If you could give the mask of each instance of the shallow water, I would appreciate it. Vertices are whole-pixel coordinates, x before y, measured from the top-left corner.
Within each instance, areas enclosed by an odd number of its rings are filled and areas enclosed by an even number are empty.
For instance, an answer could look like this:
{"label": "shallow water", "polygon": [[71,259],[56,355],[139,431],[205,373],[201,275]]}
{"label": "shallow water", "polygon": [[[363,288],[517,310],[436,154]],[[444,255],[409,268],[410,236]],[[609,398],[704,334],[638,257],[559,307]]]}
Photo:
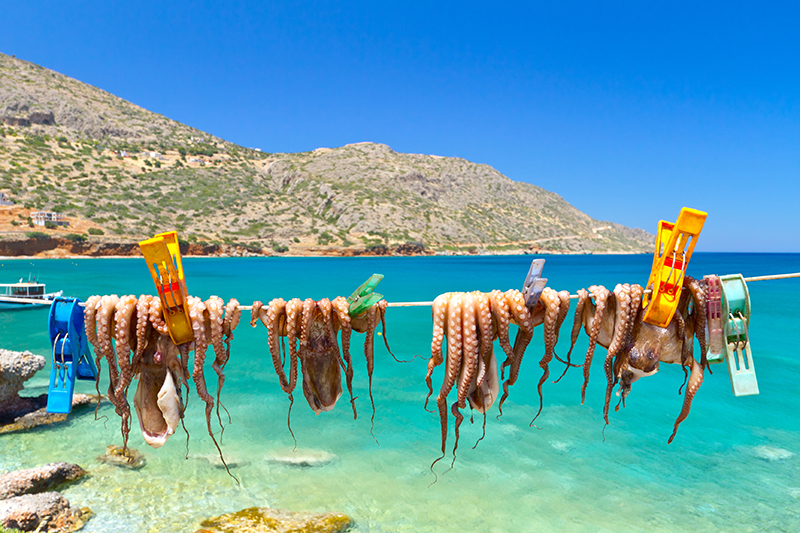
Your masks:
{"label": "shallow water", "polygon": [[[346,394],[333,411],[316,417],[298,392],[291,419],[300,454],[309,451],[332,453],[336,459],[316,467],[290,466],[271,460],[294,445],[286,426],[287,398],[279,388],[266,347],[266,329],[251,329],[244,320],[236,331],[222,397],[233,421],[222,436],[223,449],[240,486],[221,469],[206,431],[201,400],[193,394],[188,406],[189,459],[182,431],[158,451],[148,447],[134,426],[129,444],[146,454],[147,466],[134,472],[96,462],[108,444],[120,444],[119,420],[107,404],[99,411],[108,418],[96,421],[87,410],[58,426],[0,436],[0,471],[62,460],[77,462],[90,471],[90,478],[63,491],[74,505],[90,507],[96,514],[85,530],[89,532],[194,531],[202,518],[253,506],[349,513],[360,532],[435,531],[800,531],[800,436],[798,425],[800,358],[793,342],[800,310],[789,298],[800,292],[800,279],[749,283],[753,312],[750,333],[761,395],[735,399],[724,365],[713,366],[673,444],[666,444],[683,398],[676,393],[684,378],[681,369],[670,366],[635,384],[626,407],[613,414],[603,442],[602,404],[605,384],[600,357],[596,355],[585,406],[580,405],[581,372],[573,369],[561,383],[544,385],[545,408],[534,429],[528,426],[539,405],[536,391],[544,342],[538,328],[500,422],[489,412],[485,439],[472,449],[481,432],[482,417],[464,424],[455,467],[444,475],[452,457],[437,463],[438,483],[428,467],[439,454],[438,415],[424,412],[426,359],[395,363],[376,336],[375,441],[370,435],[370,410],[361,334],[353,334],[358,419],[354,422]],[[256,299],[346,296],[374,271],[386,275],[378,290],[390,301],[429,301],[442,292],[520,288],[532,257],[352,258],[186,258],[188,291],[204,298],[214,294],[248,304]],[[0,260],[0,280],[12,281],[32,274],[68,295],[153,293],[152,281],[141,259],[45,260]],[[592,284],[645,283],[651,262],[650,256],[548,256],[545,271],[551,287],[573,291]],[[800,271],[800,255],[697,254],[690,265],[689,275],[741,273],[747,276]],[[387,315],[388,341],[399,358],[430,354],[430,308],[390,308]],[[0,313],[0,347],[49,354],[45,310]],[[24,391],[32,396],[46,391],[49,364]],[[559,352],[568,347],[570,317],[562,330]],[[78,381],[77,392],[93,392],[94,384]],[[560,373],[560,363],[553,362],[550,371]],[[584,333],[577,350],[587,345]],[[433,382],[441,381],[441,366]]]}

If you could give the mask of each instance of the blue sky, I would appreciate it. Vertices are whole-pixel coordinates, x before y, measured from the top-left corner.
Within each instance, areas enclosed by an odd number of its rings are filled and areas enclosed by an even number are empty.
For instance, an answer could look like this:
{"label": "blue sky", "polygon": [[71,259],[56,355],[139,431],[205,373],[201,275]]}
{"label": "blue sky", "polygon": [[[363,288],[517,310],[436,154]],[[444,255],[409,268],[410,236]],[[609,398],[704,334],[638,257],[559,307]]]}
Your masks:
{"label": "blue sky", "polygon": [[362,141],[382,142],[399,151],[461,157],[493,166],[514,180],[530,182],[556,192],[590,216],[656,231],[658,219],[674,220],[684,204],[710,213],[697,250],[800,252],[800,4],[716,2],[530,2],[512,3],[377,1],[363,2],[274,2],[249,5],[233,2],[142,2],[126,4],[86,1],[4,3],[0,50],[95,85],[141,106],[240,144],[270,151],[301,151]]}

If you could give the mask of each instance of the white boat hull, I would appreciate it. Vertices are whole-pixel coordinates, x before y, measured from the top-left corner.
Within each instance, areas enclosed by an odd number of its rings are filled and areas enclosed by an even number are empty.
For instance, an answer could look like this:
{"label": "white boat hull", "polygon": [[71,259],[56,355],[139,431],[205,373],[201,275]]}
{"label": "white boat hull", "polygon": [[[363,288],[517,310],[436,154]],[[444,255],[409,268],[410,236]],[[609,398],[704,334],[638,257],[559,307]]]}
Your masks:
{"label": "white boat hull", "polygon": [[62,295],[64,291],[58,291],[60,292],[47,294],[42,297],[30,298],[24,298],[0,296],[0,310],[20,310],[41,308],[45,308],[49,307],[54,299]]}

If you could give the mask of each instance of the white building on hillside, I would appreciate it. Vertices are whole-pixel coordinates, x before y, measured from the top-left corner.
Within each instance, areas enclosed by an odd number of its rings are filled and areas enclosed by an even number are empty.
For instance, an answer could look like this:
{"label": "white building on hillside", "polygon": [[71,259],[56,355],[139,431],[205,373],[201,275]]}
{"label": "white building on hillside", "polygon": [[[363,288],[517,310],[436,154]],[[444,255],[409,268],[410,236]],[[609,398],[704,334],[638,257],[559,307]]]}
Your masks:
{"label": "white building on hillside", "polygon": [[48,221],[59,226],[68,226],[69,224],[64,214],[53,212],[36,211],[38,212],[32,212],[30,216],[33,223],[44,227]]}

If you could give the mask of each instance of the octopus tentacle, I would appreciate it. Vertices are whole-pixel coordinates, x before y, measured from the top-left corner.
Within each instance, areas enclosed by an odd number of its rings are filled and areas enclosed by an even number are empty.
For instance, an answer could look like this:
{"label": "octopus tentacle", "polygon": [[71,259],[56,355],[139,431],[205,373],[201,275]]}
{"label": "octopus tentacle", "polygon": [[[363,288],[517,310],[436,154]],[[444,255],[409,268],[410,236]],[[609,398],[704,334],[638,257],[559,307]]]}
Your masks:
{"label": "octopus tentacle", "polygon": [[630,344],[635,332],[636,325],[640,323],[642,308],[642,302],[644,290],[642,286],[637,284],[631,284],[629,293],[631,302],[631,318],[628,322],[628,327],[626,333],[626,344]]}
{"label": "octopus tentacle", "polygon": [[177,392],[180,399],[181,408],[180,412],[181,426],[186,434],[185,457],[188,461],[189,453],[189,445],[190,435],[185,425],[184,414],[188,407],[190,392],[188,381],[189,376],[188,365],[191,342],[187,342],[177,345],[179,357],[179,364],[180,368],[178,373],[182,383],[186,391],[185,401],[181,387],[177,387]]}
{"label": "octopus tentacle", "polygon": [[459,408],[466,408],[466,398],[469,386],[475,377],[477,372],[479,353],[479,342],[477,324],[477,319],[478,309],[476,299],[474,293],[467,293],[463,295],[462,306],[462,328],[463,350],[463,360],[462,371],[458,381],[457,393],[458,395],[458,400],[457,404]]}
{"label": "octopus tentacle", "polygon": [[564,322],[568,313],[571,303],[570,301],[571,297],[569,291],[563,290],[558,292],[560,303],[559,313],[556,322],[556,341],[560,334],[560,329]]}
{"label": "octopus tentacle", "polygon": [[260,320],[268,330],[268,344],[274,368],[278,377],[280,385],[283,391],[288,393],[289,384],[282,365],[279,341],[281,320],[285,318],[285,314],[286,302],[281,298],[276,298],[268,303],[267,309],[261,308],[259,315]]}
{"label": "octopus tentacle", "polygon": [[97,314],[98,330],[98,339],[101,350],[100,354],[106,359],[109,367],[109,374],[110,382],[108,390],[108,398],[115,407],[116,414],[121,414],[122,409],[116,396],[115,392],[117,383],[119,376],[115,353],[112,343],[112,336],[114,329],[114,312],[119,299],[117,295],[103,296],[100,304],[100,308]]}
{"label": "octopus tentacle", "polygon": [[308,347],[310,327],[314,312],[316,308],[316,303],[312,298],[308,298],[303,301],[302,314],[300,320],[300,355],[303,356],[304,350]]}
{"label": "octopus tentacle", "polygon": [[203,301],[195,297],[189,297],[187,301],[194,339],[195,349],[194,365],[192,375],[198,395],[206,405],[205,411],[208,433],[218,451],[221,460],[229,475],[236,479],[230,471],[225,461],[220,447],[213,433],[211,426],[211,416],[214,405],[214,399],[208,392],[203,367],[206,357],[206,352],[209,341],[209,332],[207,328],[207,308]]}
{"label": "octopus tentacle", "polygon": [[162,304],[160,298],[155,297],[150,301],[149,316],[150,322],[155,329],[162,335],[169,335],[169,329],[163,317],[162,308]]}
{"label": "octopus tentacle", "polygon": [[386,332],[386,322],[385,317],[388,306],[388,302],[383,299],[376,302],[379,313],[379,318],[382,328],[382,336],[386,350],[396,362],[405,363],[409,363],[418,357],[423,358],[420,354],[416,354],[409,360],[402,360],[397,358],[392,352],[388,343],[388,338]]}
{"label": "octopus tentacle", "polygon": [[134,374],[138,374],[140,370],[140,366],[142,357],[147,345],[149,318],[149,310],[153,296],[142,294],[138,299],[136,309],[136,315],[137,319],[136,326],[136,348],[131,360],[132,369]]}
{"label": "octopus tentacle", "polygon": [[686,330],[686,324],[681,312],[676,312],[672,319],[676,322],[677,337],[682,341],[681,360],[681,365],[686,366],[689,364],[689,359],[691,356],[692,346],[691,339],[687,339]]}
{"label": "octopus tentacle", "polygon": [[693,399],[703,381],[703,366],[697,362],[693,357],[690,362],[691,367],[691,371],[681,412],[675,422],[672,434],[668,440],[668,444],[672,442],[675,436],[681,422],[686,419],[690,411]]}
{"label": "octopus tentacle", "polygon": [[609,425],[608,414],[611,396],[615,382],[613,369],[612,366],[614,357],[621,353],[627,338],[628,332],[632,324],[635,317],[635,312],[632,305],[631,296],[631,287],[627,284],[617,284],[613,292],[613,297],[615,298],[616,308],[613,336],[608,348],[604,364],[604,368],[607,380],[607,384],[604,407],[604,416],[605,424]]}
{"label": "octopus tentacle", "polygon": [[428,388],[428,392],[423,409],[430,412],[427,407],[430,398],[433,393],[432,380],[432,374],[435,368],[443,363],[442,349],[448,313],[448,305],[453,293],[445,293],[438,296],[434,301],[432,306],[433,326],[433,330],[431,348],[431,357],[428,362],[427,373],[425,379]]}
{"label": "octopus tentacle", "polygon": [[456,382],[461,365],[463,355],[462,350],[462,294],[456,292],[449,300],[447,307],[446,333],[447,337],[447,360],[444,380],[436,401],[439,410],[442,442],[441,447],[442,455],[431,464],[431,472],[434,465],[446,455],[447,424],[447,397]]}
{"label": "octopus tentacle", "polygon": [[298,334],[300,330],[300,321],[302,317],[303,308],[304,304],[302,300],[295,298],[287,302],[285,308],[286,319],[285,326],[285,330],[289,346],[290,371],[288,381],[287,394],[290,403],[287,414],[287,426],[294,442],[294,447],[296,450],[297,442],[295,436],[291,428],[291,412],[294,400],[293,395],[297,380],[297,366],[299,357],[297,347]]}
{"label": "octopus tentacle", "polygon": [[509,325],[511,321],[511,315],[507,300],[504,293],[498,290],[492,290],[489,294],[492,310],[493,318],[496,325],[497,335],[500,345],[506,355],[506,359],[501,366],[501,379],[504,378],[503,374],[506,367],[511,365],[514,359],[514,352],[510,344],[509,335]]}
{"label": "octopus tentacle", "polygon": [[[218,365],[220,373],[224,372],[224,368],[230,357],[230,342],[233,337],[233,332],[239,324],[241,316],[241,311],[238,300],[232,298],[225,307],[222,327],[223,341],[225,346],[223,359],[215,358],[215,370]],[[217,415],[221,422],[219,411],[220,406],[226,412],[229,425],[231,422],[230,413],[219,400],[219,392],[224,384],[225,378],[224,374],[220,374],[218,378],[218,394]]]}
{"label": "octopus tentacle", "polygon": [[582,366],[580,365],[573,365],[571,362],[571,354],[573,350],[580,332],[582,324],[582,319],[583,313],[586,303],[590,296],[589,292],[585,289],[580,289],[577,293],[578,299],[576,309],[574,314],[573,323],[571,334],[571,342],[569,350],[565,361],[558,359],[566,365],[564,370],[560,377],[553,382],[556,383],[562,379],[571,366]]}
{"label": "octopus tentacle", "polygon": [[[351,403],[355,420],[357,417],[355,402],[352,391],[353,367],[350,351],[350,341],[352,330],[349,313],[349,305],[346,298],[340,296],[331,301],[332,308],[341,330],[342,356],[345,363],[346,384],[351,398]],[[372,402],[371,386],[372,376],[371,371],[369,375],[370,384],[370,397]],[[374,401],[373,403],[373,418],[374,416]]]}
{"label": "octopus tentacle", "polygon": [[703,282],[699,281],[687,275],[684,279],[684,285],[688,287],[692,295],[694,303],[694,333],[698,340],[700,347],[701,360],[700,364],[706,369],[710,371],[710,367],[707,357],[708,347],[705,332],[707,316],[707,296],[705,287]]}
{"label": "octopus tentacle", "polygon": [[223,341],[224,333],[224,302],[219,296],[211,296],[205,303],[207,311],[207,321],[211,344],[215,354],[215,358],[212,364],[212,367],[218,378],[216,412],[219,424],[224,433],[224,428],[219,411],[222,404],[220,397],[225,378],[223,370],[223,366],[227,359],[227,355],[226,346]]}
{"label": "octopus tentacle", "polygon": [[117,359],[120,372],[119,379],[114,390],[114,395],[118,400],[122,418],[121,430],[123,437],[123,449],[127,449],[127,442],[130,429],[130,406],[127,399],[128,388],[133,377],[130,355],[131,355],[131,326],[133,322],[133,314],[136,309],[137,299],[133,294],[121,297],[115,306],[114,320],[115,324],[114,333],[116,344]]}
{"label": "octopus tentacle", "polygon": [[100,399],[99,384],[101,367],[100,362],[102,356],[102,352],[97,334],[97,312],[100,307],[102,297],[98,295],[92,295],[87,299],[84,311],[84,327],[88,341],[93,347],[96,355],[95,360],[97,371],[95,383],[98,396],[98,400],[95,412],[95,418],[99,409]]}
{"label": "octopus tentacle", "polygon": [[240,305],[237,299],[231,298],[225,307],[225,312],[223,322],[223,333],[225,337],[226,347],[226,352],[230,351],[229,343],[233,336],[233,332],[239,324],[241,317],[241,312]]}
{"label": "octopus tentacle", "polygon": [[289,346],[290,358],[290,371],[288,381],[288,393],[291,401],[293,391],[296,385],[297,379],[297,364],[299,357],[297,346],[300,330],[300,324],[303,314],[304,301],[295,298],[288,301],[285,308],[286,314],[286,333]]}
{"label": "octopus tentacle", "polygon": [[323,321],[323,326],[327,334],[331,344],[332,350],[335,354],[341,369],[345,372],[346,384],[349,393],[351,406],[353,410],[355,420],[357,416],[353,395],[352,388],[353,370],[352,365],[345,361],[340,351],[334,321],[335,312],[331,300],[324,298],[317,302],[317,306],[322,315]]}
{"label": "octopus tentacle", "polygon": [[478,362],[480,354],[480,349],[477,325],[478,304],[474,293],[465,293],[462,298],[461,314],[462,346],[463,353],[462,358],[462,365],[457,388],[457,401],[452,405],[451,410],[456,419],[455,430],[455,438],[453,452],[453,465],[456,458],[456,453],[458,446],[460,425],[464,421],[459,409],[466,408],[466,398],[478,370]]}
{"label": "octopus tentacle", "polygon": [[481,292],[475,291],[473,294],[475,295],[477,307],[477,318],[478,330],[480,334],[480,356],[479,360],[483,362],[480,366],[476,384],[478,388],[482,387],[488,374],[488,367],[492,350],[493,331],[491,301],[489,295]]}
{"label": "octopus tentacle", "polygon": [[521,292],[512,289],[506,292],[505,295],[508,307],[514,320],[518,326],[518,331],[515,340],[513,351],[514,356],[510,367],[508,379],[503,382],[503,394],[498,405],[499,411],[498,420],[502,415],[502,406],[509,394],[509,387],[515,384],[518,378],[520,366],[526,349],[532,338],[534,325],[530,310],[526,307],[524,297]]}
{"label": "octopus tentacle", "polygon": [[378,303],[371,305],[367,312],[368,314],[367,327],[364,344],[365,350],[365,357],[367,366],[369,394],[372,408],[371,425],[370,432],[373,438],[378,442],[374,434],[374,426],[375,406],[372,391],[372,382],[374,366],[374,334],[378,324],[381,320],[382,316],[381,314],[382,310]]}
{"label": "octopus tentacle", "polygon": [[478,361],[478,376],[471,386],[472,391],[468,397],[471,407],[476,409],[483,414],[482,435],[476,442],[472,449],[485,437],[486,431],[487,412],[497,397],[497,367],[493,352],[493,329],[491,309],[491,302],[489,294],[476,291],[475,294],[478,305],[477,318],[480,349]]}
{"label": "octopus tentacle", "polygon": [[561,297],[556,291],[546,286],[541,293],[540,300],[545,307],[544,326],[544,334],[545,352],[539,364],[543,371],[537,387],[540,401],[539,409],[530,424],[532,426],[540,414],[543,408],[543,402],[542,387],[544,383],[549,375],[549,363],[552,358],[557,341],[558,325],[558,319],[562,316],[561,305]]}
{"label": "octopus tentacle", "polygon": [[[613,383],[612,387],[621,381],[623,369],[628,365],[629,355],[633,345],[636,334],[641,327],[643,315],[642,302],[644,290],[642,286],[637,284],[632,284],[629,291],[630,303],[630,314],[627,321],[624,336],[624,345],[616,357],[613,363]],[[616,395],[621,396],[620,401],[615,408],[615,412],[619,410],[619,404],[624,404],[624,400],[627,393],[624,392],[622,384]]]}
{"label": "octopus tentacle", "polygon": [[589,337],[589,344],[583,366],[584,382],[581,389],[581,405],[585,400],[585,393],[588,383],[591,362],[593,357],[597,342],[597,338],[600,330],[607,303],[610,293],[606,288],[601,285],[590,286],[589,291],[594,296],[595,302],[595,311]]}
{"label": "octopus tentacle", "polygon": [[263,307],[263,303],[257,300],[252,303],[251,309],[251,318],[250,323],[251,327],[256,327],[260,316],[261,308]]}
{"label": "octopus tentacle", "polygon": [[96,328],[96,314],[98,309],[98,305],[102,297],[98,295],[92,295],[86,301],[84,311],[84,326],[88,341],[90,342],[95,349],[96,353],[100,353],[101,351],[98,340]]}

